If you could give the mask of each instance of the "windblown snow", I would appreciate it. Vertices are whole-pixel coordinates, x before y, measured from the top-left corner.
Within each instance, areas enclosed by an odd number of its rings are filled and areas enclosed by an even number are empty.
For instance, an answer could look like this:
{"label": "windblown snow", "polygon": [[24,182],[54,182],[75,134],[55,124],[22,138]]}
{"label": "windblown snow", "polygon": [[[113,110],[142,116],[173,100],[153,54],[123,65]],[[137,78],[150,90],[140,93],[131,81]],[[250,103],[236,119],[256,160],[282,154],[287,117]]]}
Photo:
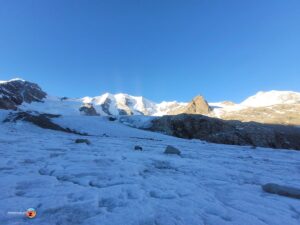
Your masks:
{"label": "windblown snow", "polygon": [[[59,124],[92,135],[86,137],[38,128],[26,122],[4,123],[0,125],[0,174],[1,178],[0,195],[0,218],[1,224],[10,225],[28,224],[45,225],[149,225],[220,225],[224,224],[248,225],[283,224],[296,225],[300,224],[300,200],[264,193],[260,185],[270,182],[294,186],[300,186],[300,154],[296,151],[276,150],[259,148],[255,150],[246,147],[211,144],[196,140],[186,140],[128,127],[116,121],[112,122],[103,117],[94,117],[66,115],[53,121]],[[37,209],[37,218],[30,220],[21,216],[9,216],[6,212],[23,211],[30,207]],[[181,156],[163,154],[166,145],[172,145],[181,151]],[[90,140],[91,145],[73,143],[76,138],[86,138]],[[6,117],[8,111],[0,111],[0,121]],[[134,151],[136,145],[142,146],[143,151]],[[76,101],[71,103],[77,105]]]}

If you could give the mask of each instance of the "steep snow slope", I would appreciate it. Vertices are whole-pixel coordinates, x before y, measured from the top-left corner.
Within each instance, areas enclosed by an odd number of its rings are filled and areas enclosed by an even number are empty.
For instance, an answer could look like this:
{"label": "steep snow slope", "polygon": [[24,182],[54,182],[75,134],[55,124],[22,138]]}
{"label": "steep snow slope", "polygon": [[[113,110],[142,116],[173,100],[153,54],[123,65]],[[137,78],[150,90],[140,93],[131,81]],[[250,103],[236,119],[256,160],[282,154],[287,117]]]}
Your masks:
{"label": "steep snow slope", "polygon": [[[24,122],[1,124],[0,129],[0,200],[0,218],[1,224],[15,225],[19,224],[44,225],[54,224],[69,225],[176,225],[220,225],[224,224],[263,225],[267,224],[278,225],[287,224],[291,225],[300,223],[300,202],[297,200],[265,193],[261,190],[261,184],[271,182],[296,186],[300,185],[299,169],[300,152],[293,151],[262,149],[252,150],[247,147],[239,147],[204,143],[194,140],[185,140],[130,128],[116,122],[110,122],[100,117],[85,117],[72,115],[54,120],[61,125],[88,132],[94,136],[85,137],[91,141],[92,145],[75,144],[74,140],[82,136],[41,129]],[[22,216],[7,215],[9,211],[23,211],[31,207],[37,208],[37,217],[31,221]],[[182,152],[182,156],[163,155],[163,151],[168,143],[178,147]],[[0,120],[6,117],[8,111],[0,111]],[[143,146],[143,151],[133,151],[135,145]]]}
{"label": "steep snow slope", "polygon": [[281,104],[291,104],[300,103],[300,93],[296,92],[288,91],[276,91],[272,90],[274,91],[263,92],[259,92],[255,95],[248,98],[244,101],[240,105],[251,107],[261,107],[274,105]]}
{"label": "steep snow slope", "polygon": [[72,98],[64,100],[61,100],[61,98],[51,96],[47,96],[42,103],[38,102],[34,102],[30,104],[25,103],[20,106],[21,111],[22,110],[29,111],[37,111],[43,113],[57,114],[64,115],[80,115],[80,113],[79,109],[82,105],[83,103],[83,99],[78,99]]}

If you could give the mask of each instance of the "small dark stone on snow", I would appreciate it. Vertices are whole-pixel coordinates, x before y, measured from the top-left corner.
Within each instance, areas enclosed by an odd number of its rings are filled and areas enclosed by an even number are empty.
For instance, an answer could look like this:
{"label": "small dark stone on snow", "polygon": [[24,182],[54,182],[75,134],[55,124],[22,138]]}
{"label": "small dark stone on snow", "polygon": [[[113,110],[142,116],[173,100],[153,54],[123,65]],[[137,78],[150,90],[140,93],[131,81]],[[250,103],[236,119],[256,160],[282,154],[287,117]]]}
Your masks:
{"label": "small dark stone on snow", "polygon": [[181,154],[180,150],[170,145],[169,144],[166,148],[165,152],[163,153],[166,154],[175,154],[180,155]]}
{"label": "small dark stone on snow", "polygon": [[144,149],[140,146],[136,145],[134,148],[134,150],[141,151]]}
{"label": "small dark stone on snow", "polygon": [[108,120],[111,121],[116,121],[118,119],[114,117],[108,117]]}
{"label": "small dark stone on snow", "polygon": [[294,198],[300,199],[300,189],[298,188],[291,187],[287,186],[284,186],[272,183],[269,183],[264,185],[263,184],[262,188],[264,191],[270,193],[280,195],[289,197]]}
{"label": "small dark stone on snow", "polygon": [[91,144],[89,140],[87,139],[77,139],[76,138],[75,143],[79,144],[80,143],[84,143],[88,145],[90,145]]}

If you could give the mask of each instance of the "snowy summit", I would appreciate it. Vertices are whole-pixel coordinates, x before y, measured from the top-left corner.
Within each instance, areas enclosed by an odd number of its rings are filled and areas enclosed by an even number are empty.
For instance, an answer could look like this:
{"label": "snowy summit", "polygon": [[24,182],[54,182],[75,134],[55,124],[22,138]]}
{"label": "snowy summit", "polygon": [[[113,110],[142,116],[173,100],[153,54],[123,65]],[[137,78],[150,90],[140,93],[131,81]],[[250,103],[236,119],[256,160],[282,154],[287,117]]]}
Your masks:
{"label": "snowy summit", "polygon": [[296,92],[288,91],[278,91],[272,90],[274,91],[263,92],[259,92],[255,95],[248,98],[244,101],[241,104],[241,105],[253,107],[261,107],[274,105],[283,104],[300,104],[300,93]]}

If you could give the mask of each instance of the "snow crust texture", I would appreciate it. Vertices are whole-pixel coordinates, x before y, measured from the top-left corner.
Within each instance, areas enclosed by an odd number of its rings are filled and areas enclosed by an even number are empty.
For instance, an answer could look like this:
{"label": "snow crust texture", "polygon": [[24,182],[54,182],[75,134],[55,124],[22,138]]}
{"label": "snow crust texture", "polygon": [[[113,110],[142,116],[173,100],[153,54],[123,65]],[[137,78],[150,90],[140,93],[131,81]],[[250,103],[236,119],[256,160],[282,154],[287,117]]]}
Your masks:
{"label": "snow crust texture", "polygon": [[[300,152],[258,148],[254,150],[247,147],[211,144],[195,140],[185,140],[136,129],[98,117],[65,116],[53,120],[61,126],[66,126],[92,135],[87,138],[92,144],[75,144],[78,135],[42,129],[25,122],[0,124],[0,200],[0,224],[13,225],[26,224],[37,225],[176,225],[226,225],[230,224],[243,225],[280,225],[284,224],[295,225],[300,224],[300,200],[269,194],[262,191],[261,184],[270,183],[300,187]],[[30,220],[24,217],[8,215],[7,212],[16,211],[23,211],[31,207],[37,209],[37,218]],[[167,145],[171,145],[181,150],[181,155],[167,155],[163,153]],[[0,120],[4,119],[8,112],[0,110]],[[134,151],[136,145],[142,146],[143,151]]]}

